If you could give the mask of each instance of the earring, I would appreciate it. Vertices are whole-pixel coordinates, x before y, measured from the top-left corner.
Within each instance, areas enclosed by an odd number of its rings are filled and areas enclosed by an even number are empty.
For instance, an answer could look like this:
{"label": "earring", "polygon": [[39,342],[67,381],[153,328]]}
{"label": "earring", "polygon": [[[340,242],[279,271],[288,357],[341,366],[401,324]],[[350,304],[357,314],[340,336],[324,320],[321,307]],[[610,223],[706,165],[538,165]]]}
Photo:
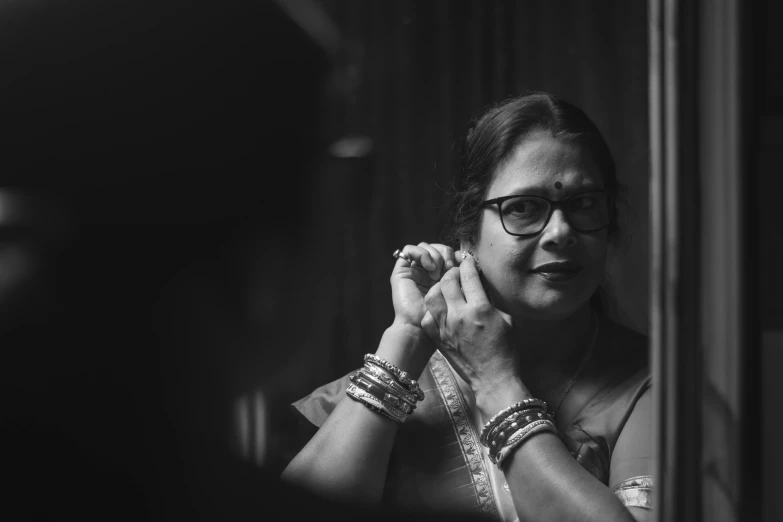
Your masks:
{"label": "earring", "polygon": [[473,254],[472,250],[468,249],[467,251],[461,251],[462,255],[462,259],[465,260],[468,255],[469,255],[474,258],[475,263],[476,265],[477,271],[481,272],[481,269],[478,258]]}

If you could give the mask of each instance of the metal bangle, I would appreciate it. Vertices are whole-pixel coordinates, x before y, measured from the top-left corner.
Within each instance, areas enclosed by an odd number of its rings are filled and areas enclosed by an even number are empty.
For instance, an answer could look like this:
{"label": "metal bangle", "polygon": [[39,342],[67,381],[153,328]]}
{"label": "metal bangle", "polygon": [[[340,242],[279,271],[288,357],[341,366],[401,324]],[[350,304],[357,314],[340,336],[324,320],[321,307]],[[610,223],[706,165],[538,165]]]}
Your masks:
{"label": "metal bangle", "polygon": [[532,408],[535,407],[542,409],[546,412],[546,403],[538,399],[530,398],[513,404],[499,412],[488,421],[481,430],[480,441],[484,446],[488,446],[489,443],[487,437],[490,431],[499,424],[507,417],[514,412]]}
{"label": "metal bangle", "polygon": [[354,384],[347,386],[346,395],[352,399],[363,404],[365,406],[372,411],[392,420],[397,423],[403,423],[408,416],[401,412],[396,412],[385,407],[381,401],[374,396],[358,387]]}
{"label": "metal bangle", "polygon": [[416,407],[416,399],[406,391],[401,389],[398,384],[396,388],[386,383],[369,372],[368,372],[363,369],[356,372],[362,379],[366,380],[383,389],[386,395],[392,396],[395,399],[390,401],[395,404],[399,402],[405,404],[406,407],[402,408],[405,412],[409,408],[411,413]]}
{"label": "metal bangle", "polygon": [[357,372],[350,377],[351,382],[363,389],[374,396],[384,404],[387,408],[391,408],[400,411],[401,413],[408,414],[412,413],[415,407],[405,401],[379,384],[370,380],[367,375],[360,372]]}
{"label": "metal bangle", "polygon": [[502,449],[496,456],[494,462],[500,471],[503,471],[502,466],[505,459],[525,442],[537,433],[548,432],[556,433],[556,429],[551,421],[544,421],[540,424],[530,425],[530,427],[525,428],[525,433],[515,436],[513,441],[506,445]]}
{"label": "metal bangle", "polygon": [[554,429],[554,426],[549,420],[538,420],[530,423],[512,434],[511,435],[502,447],[491,448],[489,454],[490,460],[496,463],[499,454],[504,450],[514,447],[522,442],[527,434],[537,426],[544,425],[550,426]]}
{"label": "metal bangle", "polygon": [[548,420],[548,417],[544,411],[539,408],[530,408],[530,409],[519,411],[511,414],[487,434],[487,445],[491,448],[499,448],[509,435],[533,422],[540,420]]}
{"label": "metal bangle", "polygon": [[403,399],[414,407],[419,400],[417,396],[412,394],[395,380],[388,372],[369,363],[365,363],[364,367],[360,371],[364,373],[367,377],[372,379],[380,383],[389,388]]}
{"label": "metal bangle", "polygon": [[408,389],[411,393],[415,394],[419,400],[424,400],[424,394],[416,380],[410,378],[406,372],[384,359],[373,354],[366,354],[364,358],[364,362],[369,362],[382,368],[389,371],[401,385]]}

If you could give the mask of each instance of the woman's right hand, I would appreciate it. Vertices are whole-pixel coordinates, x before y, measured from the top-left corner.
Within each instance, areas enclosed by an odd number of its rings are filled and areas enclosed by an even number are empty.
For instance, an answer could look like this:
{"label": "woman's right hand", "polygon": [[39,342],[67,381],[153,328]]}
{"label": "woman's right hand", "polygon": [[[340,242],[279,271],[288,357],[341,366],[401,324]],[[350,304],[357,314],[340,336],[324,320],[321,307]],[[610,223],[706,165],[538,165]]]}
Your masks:
{"label": "woman's right hand", "polygon": [[453,267],[458,266],[453,248],[440,244],[430,244],[422,242],[417,245],[406,245],[401,251],[412,259],[411,264],[402,257],[398,258],[390,278],[395,316],[394,323],[420,328],[427,309],[424,299],[431,287],[440,280],[443,274]]}

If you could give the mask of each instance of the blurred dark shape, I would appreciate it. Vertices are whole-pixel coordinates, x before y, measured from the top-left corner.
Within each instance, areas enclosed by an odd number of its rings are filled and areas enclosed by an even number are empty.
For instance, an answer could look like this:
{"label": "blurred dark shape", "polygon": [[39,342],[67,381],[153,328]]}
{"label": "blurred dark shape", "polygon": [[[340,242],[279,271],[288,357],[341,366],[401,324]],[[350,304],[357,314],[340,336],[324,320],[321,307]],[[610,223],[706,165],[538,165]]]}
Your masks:
{"label": "blurred dark shape", "polygon": [[[260,272],[280,304],[290,304],[289,286],[278,283],[297,279],[297,249],[309,222],[308,205],[289,204],[290,195],[308,191],[311,168],[323,147],[319,115],[329,63],[323,51],[273,2],[42,0],[0,4],[0,187],[15,198],[13,217],[0,222],[0,265],[10,284],[0,287],[0,343],[6,356],[4,410],[9,427],[11,457],[4,468],[15,484],[8,495],[33,520],[76,514],[83,518],[147,520],[182,516],[203,520],[244,520],[270,514],[329,512],[330,504],[278,483],[277,473],[239,460],[230,450],[231,405],[238,395],[274,376],[298,337],[279,316],[246,318],[248,273]],[[255,343],[246,326],[254,320],[266,334],[264,343]],[[264,244],[274,246],[276,258],[265,254]]]}
{"label": "blurred dark shape", "polygon": [[80,212],[104,223],[194,223],[257,210],[273,216],[271,205],[284,193],[307,189],[306,166],[321,145],[319,116],[327,61],[324,53],[273,1],[146,1],[40,0],[0,6],[0,93],[0,134],[4,151],[0,158],[0,183],[66,191]]}
{"label": "blurred dark shape", "polygon": [[[76,514],[81,520],[238,520],[364,517],[374,520],[398,520],[401,514],[329,502],[279,482],[280,457],[264,469],[238,458],[232,447],[232,408],[238,397],[262,389],[273,405],[284,384],[307,372],[301,348],[311,320],[320,312],[313,304],[314,265],[323,254],[306,250],[311,204],[316,162],[340,129],[324,129],[321,119],[325,95],[333,102],[351,88],[333,76],[331,91],[325,89],[331,51],[322,49],[272,1],[136,0],[32,0],[0,3],[0,192],[14,195],[14,213],[0,223],[0,266],[9,284],[0,287],[0,346],[5,354],[3,408],[9,454],[2,469],[12,482],[7,509],[23,519],[48,520]],[[406,519],[440,520],[446,517],[412,514]],[[247,300],[261,298],[256,309]],[[290,427],[272,426],[280,434]]]}
{"label": "blurred dark shape", "polygon": [[[311,310],[306,299],[314,254],[301,251],[311,218],[308,202],[313,166],[329,141],[320,121],[326,75],[331,71],[327,54],[272,2],[44,0],[0,4],[0,203],[0,346],[5,354],[3,407],[9,456],[4,462],[4,474],[12,480],[9,509],[23,520],[48,520],[76,514],[81,520],[237,520],[363,517],[395,521],[401,515],[331,502],[278,482],[280,459],[266,469],[239,458],[231,447],[232,406],[240,395],[262,388],[271,396],[291,371],[291,358],[301,344]],[[248,317],[248,296],[263,299],[257,314]]]}

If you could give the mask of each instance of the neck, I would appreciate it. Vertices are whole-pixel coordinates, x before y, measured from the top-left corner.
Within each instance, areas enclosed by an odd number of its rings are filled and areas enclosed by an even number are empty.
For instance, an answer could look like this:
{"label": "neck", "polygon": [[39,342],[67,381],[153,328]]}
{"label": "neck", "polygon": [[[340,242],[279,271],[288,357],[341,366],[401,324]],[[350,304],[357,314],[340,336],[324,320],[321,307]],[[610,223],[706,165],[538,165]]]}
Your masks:
{"label": "neck", "polygon": [[592,317],[592,313],[589,304],[581,308],[571,316],[555,320],[533,320],[522,318],[513,318],[512,342],[514,343],[522,373],[529,376],[525,381],[533,383],[541,378],[546,381],[560,374],[564,375],[569,374],[578,366],[585,354],[595,326]]}

